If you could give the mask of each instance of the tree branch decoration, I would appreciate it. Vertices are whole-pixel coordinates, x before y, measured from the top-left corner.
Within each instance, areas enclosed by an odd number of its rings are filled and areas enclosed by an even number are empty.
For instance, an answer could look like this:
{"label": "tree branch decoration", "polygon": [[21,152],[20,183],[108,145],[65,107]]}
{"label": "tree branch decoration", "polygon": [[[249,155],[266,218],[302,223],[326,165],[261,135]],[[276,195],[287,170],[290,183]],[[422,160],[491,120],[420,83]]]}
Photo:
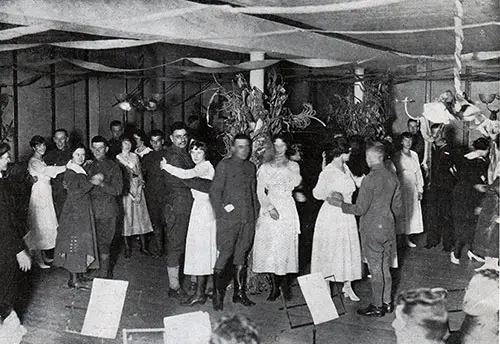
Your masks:
{"label": "tree branch decoration", "polygon": [[388,126],[391,118],[390,93],[389,80],[363,79],[363,100],[355,99],[352,91],[345,96],[334,94],[330,106],[328,117],[328,123],[332,122],[342,130],[349,136],[354,135],[360,135],[369,139],[376,140],[380,140],[384,138],[389,130]]}
{"label": "tree branch decoration", "polygon": [[327,126],[316,117],[316,112],[310,103],[304,103],[302,111],[298,114],[294,114],[285,105],[288,98],[283,79],[275,70],[270,70],[267,74],[267,80],[264,92],[255,87],[251,88],[242,74],[236,74],[236,80],[232,82],[232,89],[228,90],[216,80],[218,87],[211,98],[207,110],[207,123],[215,128],[224,143],[224,155],[229,154],[232,140],[237,133],[245,133],[252,138],[253,153],[251,160],[257,164],[261,162],[266,150],[270,145],[270,137],[281,132],[289,132],[295,130],[302,130],[309,126],[312,120],[319,121],[323,126]]}
{"label": "tree branch decoration", "polygon": [[[7,124],[3,124],[3,121],[0,120],[1,124],[0,133],[0,142],[4,142],[8,143],[11,142],[14,135],[15,130],[14,125],[12,120]],[[9,98],[10,96],[6,93],[0,93],[0,119],[2,119],[5,110],[9,102]]]}

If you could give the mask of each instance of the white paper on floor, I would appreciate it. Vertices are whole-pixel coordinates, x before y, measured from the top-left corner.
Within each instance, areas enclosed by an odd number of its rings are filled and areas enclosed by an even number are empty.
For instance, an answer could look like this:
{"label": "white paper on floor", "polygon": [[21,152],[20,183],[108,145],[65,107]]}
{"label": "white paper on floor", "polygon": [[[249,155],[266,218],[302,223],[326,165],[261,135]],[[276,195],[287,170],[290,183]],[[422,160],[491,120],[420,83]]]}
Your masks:
{"label": "white paper on floor", "polygon": [[339,318],[337,310],[330,296],[330,292],[328,284],[321,273],[315,273],[313,274],[305,275],[297,278],[301,289],[313,319],[314,324],[316,325]]}
{"label": "white paper on floor", "polygon": [[165,331],[164,334],[164,344],[204,344],[209,343],[211,332],[211,327],[209,314],[206,312],[199,311],[197,312],[192,312],[163,318]]}
{"label": "white paper on floor", "polygon": [[95,278],[93,281],[91,294],[81,334],[84,335],[102,338],[115,339],[119,326],[129,281],[125,281]]}

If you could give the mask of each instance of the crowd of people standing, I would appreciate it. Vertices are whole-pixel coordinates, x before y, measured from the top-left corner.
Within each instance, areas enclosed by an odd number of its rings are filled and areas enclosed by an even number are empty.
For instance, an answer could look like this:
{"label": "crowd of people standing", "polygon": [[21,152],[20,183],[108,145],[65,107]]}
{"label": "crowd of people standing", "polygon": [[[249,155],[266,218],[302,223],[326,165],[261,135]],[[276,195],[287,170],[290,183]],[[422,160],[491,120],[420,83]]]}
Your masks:
{"label": "crowd of people standing", "polygon": [[[82,144],[68,145],[68,132],[62,128],[53,134],[55,148],[46,153],[48,143],[40,136],[34,136],[29,143],[34,152],[27,165],[32,184],[27,219],[27,234],[20,230],[3,237],[11,237],[3,269],[14,275],[16,263],[24,270],[30,268],[29,250],[40,268],[62,267],[69,272],[68,287],[84,288],[93,277],[112,278],[111,248],[117,229],[123,238],[125,259],[133,255],[133,237],[139,238],[141,253],[158,257],[166,255],[166,271],[169,283],[168,296],[178,299],[185,307],[203,304],[212,296],[214,310],[223,310],[228,281],[233,278],[233,302],[248,306],[256,304],[246,295],[249,253],[253,249],[251,269],[256,273],[268,274],[270,282],[269,302],[276,300],[281,294],[289,300],[288,275],[299,273],[299,239],[301,223],[296,203],[304,201],[296,192],[302,181],[300,166],[290,155],[292,144],[287,134],[272,137],[272,155],[257,168],[249,159],[252,141],[246,134],[238,134],[234,137],[231,154],[215,165],[209,159],[208,144],[190,136],[185,124],[179,121],[172,124],[169,138],[172,144],[166,148],[163,131],[153,130],[148,137],[140,129],[124,135],[122,122],[114,121],[110,124],[112,138],[92,137],[89,150]],[[426,249],[434,247],[441,241],[453,264],[457,264],[465,246],[469,258],[479,260],[498,257],[498,187],[498,169],[492,168],[488,158],[498,146],[484,137],[474,141],[472,151],[460,154],[446,141],[442,125],[431,126],[433,140],[430,168],[424,158],[424,143],[416,121],[410,119],[407,132],[401,133],[399,149],[388,149],[388,142],[365,142],[362,138],[337,135],[324,148],[323,167],[311,195],[323,202],[315,221],[310,271],[322,273],[329,282],[342,282],[344,295],[354,301],[360,301],[351,282],[362,279],[364,261],[371,275],[372,298],[368,307],[357,310],[360,315],[381,316],[393,311],[390,268],[397,266],[397,234],[409,248],[416,247],[414,236],[427,231]],[[182,275],[194,276],[196,287],[192,295],[187,295],[182,286]],[[0,171],[7,170],[9,145],[1,144]],[[1,207],[9,208],[9,197],[1,177]],[[17,223],[13,220],[2,225],[2,231],[11,231]],[[2,304],[9,304],[10,297],[2,289]],[[423,211],[428,213],[428,223],[424,222]]]}

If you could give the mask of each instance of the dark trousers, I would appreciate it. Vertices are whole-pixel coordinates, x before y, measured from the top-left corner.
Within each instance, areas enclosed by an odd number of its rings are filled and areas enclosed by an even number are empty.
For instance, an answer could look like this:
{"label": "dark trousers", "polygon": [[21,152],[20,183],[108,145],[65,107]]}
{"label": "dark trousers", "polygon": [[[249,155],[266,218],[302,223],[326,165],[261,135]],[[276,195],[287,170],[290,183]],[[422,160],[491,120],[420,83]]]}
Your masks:
{"label": "dark trousers", "polygon": [[164,206],[162,200],[156,195],[154,190],[146,189],[145,194],[146,202],[151,222],[155,231],[162,229],[162,225],[164,221],[163,218],[163,210]]}
{"label": "dark trousers", "polygon": [[167,267],[175,267],[180,266],[181,259],[185,252],[186,239],[189,222],[190,214],[180,214],[170,213],[166,218],[165,233],[167,253]]}
{"label": "dark trousers", "polygon": [[0,274],[1,278],[0,289],[0,311],[6,311],[10,310],[14,308],[17,296],[18,287],[18,283],[20,275],[20,270],[16,258],[10,258],[8,259],[3,259],[0,263]]}
{"label": "dark trousers", "polygon": [[107,218],[95,218],[96,235],[97,243],[98,247],[99,255],[109,255],[110,251],[110,247],[112,242],[115,235],[116,227],[116,217],[111,217]]}
{"label": "dark trousers", "polygon": [[217,233],[216,242],[219,253],[215,266],[215,269],[220,270],[224,270],[232,256],[233,258],[233,265],[246,265],[247,256],[253,244],[255,232],[255,224],[253,223],[230,221],[217,219]]}
{"label": "dark trousers", "polygon": [[454,230],[452,216],[452,203],[451,198],[452,194],[451,190],[443,189],[438,187],[429,189],[428,212],[430,218],[427,235],[427,245],[431,246],[435,246],[439,244],[442,238],[444,250],[451,251],[454,245]]}
{"label": "dark trousers", "polygon": [[376,306],[380,306],[384,303],[391,303],[392,279],[390,269],[390,265],[393,247],[396,244],[394,240],[379,241],[371,237],[365,238],[362,234],[362,245],[363,253],[368,262],[369,268],[372,275],[371,281],[372,295],[372,304]]}

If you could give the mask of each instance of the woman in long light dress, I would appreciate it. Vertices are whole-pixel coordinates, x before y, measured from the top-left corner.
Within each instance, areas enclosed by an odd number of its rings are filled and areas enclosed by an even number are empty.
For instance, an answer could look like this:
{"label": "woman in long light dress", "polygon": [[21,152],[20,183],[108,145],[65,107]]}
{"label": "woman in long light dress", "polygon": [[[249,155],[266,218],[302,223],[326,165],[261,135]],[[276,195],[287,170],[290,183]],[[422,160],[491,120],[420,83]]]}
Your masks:
{"label": "woman in long light dress", "polygon": [[[45,264],[42,254],[42,250],[50,250],[55,247],[57,234],[58,223],[52,197],[51,179],[62,173],[66,170],[66,166],[47,166],[43,160],[43,156],[46,151],[46,143],[43,137],[36,135],[30,141],[30,145],[34,152],[28,163],[28,171],[35,181],[32,186],[28,211],[28,225],[29,231],[25,238],[25,243],[30,250],[34,251],[35,259],[40,268],[46,269],[51,267]],[[47,262],[51,262],[51,259],[46,258]]]}
{"label": "woman in long light dress", "polygon": [[[186,306],[193,306],[197,304],[205,304],[207,297],[205,290],[207,284],[208,276],[212,274],[217,257],[216,240],[216,224],[215,215],[208,194],[197,190],[191,189],[194,200],[191,211],[186,241],[185,259],[184,266],[184,275],[196,276],[197,283],[195,293],[180,304]],[[169,164],[164,158],[162,161],[161,168],[171,174],[182,179],[189,179],[197,177],[212,180],[215,173],[214,167],[206,158],[207,147],[205,143],[196,140],[191,142],[189,151],[192,159],[196,166],[192,169],[182,169]]]}
{"label": "woman in long light dress", "polygon": [[423,193],[424,182],[417,153],[411,150],[412,142],[412,133],[406,132],[401,135],[402,141],[402,149],[394,154],[393,161],[396,167],[398,178],[401,184],[401,190],[403,205],[403,213],[401,217],[397,219],[396,229],[398,234],[405,235],[406,243],[409,247],[417,247],[410,239],[410,235],[423,232],[423,222],[421,205],[421,201]]}
{"label": "woman in long light dress", "polygon": [[151,233],[153,230],[147,207],[143,189],[144,181],[139,156],[131,151],[132,147],[132,141],[126,137],[121,138],[122,152],[115,157],[124,170],[124,179],[127,183],[127,187],[122,197],[124,215],[124,219],[122,236],[124,237],[125,249],[125,257],[129,258],[132,253],[129,238],[135,235],[139,236],[141,245],[140,250],[143,254],[150,255],[147,243],[146,234]]}
{"label": "woman in long light dress", "polygon": [[342,209],[329,204],[328,199],[333,192],[341,192],[346,202],[352,201],[352,196],[356,188],[356,180],[360,183],[360,179],[353,176],[346,163],[349,159],[350,153],[350,148],[346,139],[341,137],[334,140],[332,149],[327,152],[327,159],[334,159],[326,165],[320,174],[317,184],[313,190],[313,195],[316,199],[325,201],[320,210],[317,218],[314,232],[311,267],[311,273],[321,272],[330,282],[344,282],[343,291],[344,295],[354,301],[360,301],[352,288],[351,282],[362,278],[362,265],[360,244],[355,216],[343,213]]}
{"label": "woman in long light dress", "polygon": [[283,136],[276,136],[272,139],[275,155],[271,161],[262,165],[257,172],[257,193],[260,204],[260,213],[256,225],[253,253],[253,271],[257,273],[269,273],[271,281],[271,291],[267,301],[274,301],[280,294],[280,286],[284,293],[285,298],[289,298],[286,286],[287,274],[298,272],[298,237],[300,233],[300,222],[292,192],[301,182],[300,167],[296,162],[289,160],[285,153],[288,146],[286,140]]}

